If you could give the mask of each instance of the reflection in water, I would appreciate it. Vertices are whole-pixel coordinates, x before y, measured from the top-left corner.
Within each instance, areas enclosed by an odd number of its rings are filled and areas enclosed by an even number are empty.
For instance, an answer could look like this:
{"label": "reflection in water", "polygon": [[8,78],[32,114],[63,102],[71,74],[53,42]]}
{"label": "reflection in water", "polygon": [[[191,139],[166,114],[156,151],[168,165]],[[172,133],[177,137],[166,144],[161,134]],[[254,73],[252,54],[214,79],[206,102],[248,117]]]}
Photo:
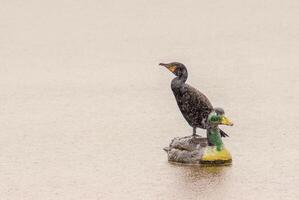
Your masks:
{"label": "reflection in water", "polygon": [[180,168],[184,171],[185,177],[191,178],[192,179],[196,179],[210,177],[220,177],[224,175],[227,168],[231,167],[229,166],[204,166],[200,165],[196,166],[173,163],[170,163],[172,167],[173,166],[179,168]]}
{"label": "reflection in water", "polygon": [[190,167],[190,172],[189,174],[190,178],[196,178],[209,176],[209,177],[213,176],[214,177],[218,176],[217,177],[223,176],[225,170],[223,166],[204,166],[202,167]]}
{"label": "reflection in water", "polygon": [[175,168],[177,172],[178,176],[175,178],[177,178],[178,188],[181,189],[183,188],[186,192],[186,194],[190,192],[194,194],[195,193],[199,195],[203,195],[203,193],[206,194],[210,192],[214,192],[219,187],[225,187],[226,173],[231,167],[229,166],[202,166],[198,165],[198,166],[185,165],[173,163],[171,163],[171,166]]}

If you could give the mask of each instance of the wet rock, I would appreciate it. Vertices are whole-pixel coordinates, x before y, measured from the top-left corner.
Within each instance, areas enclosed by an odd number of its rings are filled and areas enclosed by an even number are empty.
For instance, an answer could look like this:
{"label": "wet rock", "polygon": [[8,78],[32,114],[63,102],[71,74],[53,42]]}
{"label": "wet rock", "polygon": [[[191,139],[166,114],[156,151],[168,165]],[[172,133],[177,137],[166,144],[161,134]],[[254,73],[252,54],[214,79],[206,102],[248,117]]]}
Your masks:
{"label": "wet rock", "polygon": [[207,145],[207,138],[204,138],[200,136],[186,136],[184,137],[177,137],[173,139],[172,140],[169,146],[164,148],[164,149],[167,153],[169,161],[174,162],[184,163],[193,164],[199,164],[202,156],[204,152],[204,147],[208,146]]}

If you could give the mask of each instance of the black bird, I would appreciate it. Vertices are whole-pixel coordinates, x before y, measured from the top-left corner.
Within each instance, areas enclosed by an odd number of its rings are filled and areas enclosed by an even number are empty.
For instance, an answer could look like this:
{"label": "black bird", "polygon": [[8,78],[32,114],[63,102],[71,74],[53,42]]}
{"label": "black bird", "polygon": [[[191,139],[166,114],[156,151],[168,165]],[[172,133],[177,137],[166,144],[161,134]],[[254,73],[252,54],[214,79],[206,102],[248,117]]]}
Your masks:
{"label": "black bird", "polygon": [[[213,110],[213,106],[205,95],[196,89],[189,85],[185,83],[188,77],[188,73],[186,68],[182,63],[174,62],[166,64],[162,63],[158,64],[165,67],[170,71],[176,76],[171,83],[171,88],[176,99],[178,107],[186,120],[193,129],[193,136],[197,135],[196,134],[196,128],[208,129],[207,119],[209,115]],[[222,137],[229,136],[220,129],[220,133]]]}

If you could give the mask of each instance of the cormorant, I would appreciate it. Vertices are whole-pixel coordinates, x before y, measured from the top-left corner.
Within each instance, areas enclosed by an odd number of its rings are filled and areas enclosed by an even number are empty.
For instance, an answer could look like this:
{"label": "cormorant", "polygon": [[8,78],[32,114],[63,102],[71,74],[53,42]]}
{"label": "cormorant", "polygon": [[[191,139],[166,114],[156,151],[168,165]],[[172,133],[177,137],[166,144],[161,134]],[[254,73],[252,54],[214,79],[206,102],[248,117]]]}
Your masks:
{"label": "cormorant", "polygon": [[[185,83],[188,77],[188,73],[186,68],[182,63],[174,62],[166,64],[162,63],[158,64],[165,67],[170,71],[176,76],[171,82],[171,88],[176,99],[178,107],[186,120],[193,129],[193,136],[197,135],[196,134],[196,128],[208,129],[207,119],[209,115],[213,110],[213,106],[205,95],[196,89],[189,85]],[[222,137],[229,136],[220,129],[220,133]]]}

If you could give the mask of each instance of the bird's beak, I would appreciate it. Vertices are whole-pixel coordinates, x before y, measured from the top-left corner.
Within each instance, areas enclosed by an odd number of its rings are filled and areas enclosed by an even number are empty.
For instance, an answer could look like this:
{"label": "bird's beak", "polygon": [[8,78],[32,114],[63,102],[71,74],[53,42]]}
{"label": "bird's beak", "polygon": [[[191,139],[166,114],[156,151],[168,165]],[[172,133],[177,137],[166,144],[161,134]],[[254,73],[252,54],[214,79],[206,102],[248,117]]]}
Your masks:
{"label": "bird's beak", "polygon": [[158,65],[166,67],[169,71],[174,72],[176,70],[176,66],[173,66],[169,64],[161,63]]}
{"label": "bird's beak", "polygon": [[224,125],[233,126],[233,124],[227,117],[223,116],[222,116],[221,120],[221,124]]}

